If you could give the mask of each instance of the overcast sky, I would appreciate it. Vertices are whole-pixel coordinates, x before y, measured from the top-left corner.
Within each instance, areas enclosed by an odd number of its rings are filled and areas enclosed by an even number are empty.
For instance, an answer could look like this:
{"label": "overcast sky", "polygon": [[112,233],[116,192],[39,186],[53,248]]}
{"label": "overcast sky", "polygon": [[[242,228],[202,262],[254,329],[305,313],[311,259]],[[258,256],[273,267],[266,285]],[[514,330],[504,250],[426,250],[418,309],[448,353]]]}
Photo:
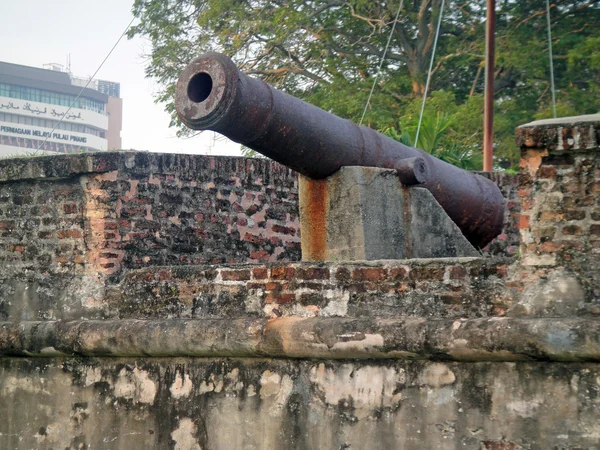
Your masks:
{"label": "overcast sky", "polygon": [[[70,53],[72,74],[87,78],[94,73],[132,18],[131,12],[132,0],[0,0],[0,61],[39,67],[47,63],[59,63],[66,67],[67,57]],[[168,127],[169,117],[160,104],[155,104],[153,94],[157,89],[156,84],[144,77],[145,54],[149,53],[150,45],[148,41],[138,38],[131,40],[124,37],[95,78],[120,82],[123,101],[123,148],[128,149],[173,152],[240,155],[239,145],[215,137],[214,133],[204,132],[201,136],[188,139],[176,139],[174,130]]]}

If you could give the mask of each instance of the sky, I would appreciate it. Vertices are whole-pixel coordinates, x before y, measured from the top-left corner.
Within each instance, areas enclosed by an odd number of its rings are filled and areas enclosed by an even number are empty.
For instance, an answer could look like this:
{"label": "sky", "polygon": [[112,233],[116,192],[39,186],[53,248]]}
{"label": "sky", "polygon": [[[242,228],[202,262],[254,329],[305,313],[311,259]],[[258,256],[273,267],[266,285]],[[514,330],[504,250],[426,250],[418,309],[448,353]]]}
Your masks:
{"label": "sky", "polygon": [[[57,63],[66,66],[68,54],[71,60],[71,71],[75,76],[88,77],[94,73],[131,20],[131,7],[134,0],[0,0],[0,61],[37,67],[50,63]],[[144,150],[158,152],[197,153],[219,155],[240,155],[239,145],[211,132],[205,132],[194,138],[177,138],[174,129],[169,128],[169,115],[163,110],[163,105],[154,103],[154,94],[158,89],[157,84],[144,76],[144,68],[151,46],[148,40],[141,38],[128,39],[124,37],[97,74],[96,78],[120,83],[123,102],[123,122],[122,141],[124,149]]]}

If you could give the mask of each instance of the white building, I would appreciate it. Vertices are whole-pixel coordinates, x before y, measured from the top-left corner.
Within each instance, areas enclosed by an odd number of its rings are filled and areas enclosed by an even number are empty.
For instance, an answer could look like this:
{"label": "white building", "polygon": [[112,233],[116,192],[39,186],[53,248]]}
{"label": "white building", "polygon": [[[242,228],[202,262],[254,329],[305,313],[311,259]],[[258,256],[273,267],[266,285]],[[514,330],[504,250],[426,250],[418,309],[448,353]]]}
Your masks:
{"label": "white building", "polygon": [[25,154],[38,150],[45,153],[66,153],[121,149],[122,107],[118,83],[95,80],[89,84],[96,89],[86,88],[70,110],[67,110],[81,90],[81,79],[72,78],[69,74],[56,69],[50,70],[0,62],[0,156]]}

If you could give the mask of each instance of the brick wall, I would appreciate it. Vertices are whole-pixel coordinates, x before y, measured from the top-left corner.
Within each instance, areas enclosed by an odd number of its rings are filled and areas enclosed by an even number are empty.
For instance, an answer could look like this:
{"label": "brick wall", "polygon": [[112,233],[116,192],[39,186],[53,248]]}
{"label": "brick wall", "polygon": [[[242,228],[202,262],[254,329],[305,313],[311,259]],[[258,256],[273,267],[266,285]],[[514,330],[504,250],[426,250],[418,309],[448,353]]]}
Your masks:
{"label": "brick wall", "polygon": [[124,168],[98,175],[87,175],[82,178],[86,199],[90,244],[89,263],[98,270],[111,275],[125,269],[162,265],[275,261],[292,261],[300,259],[300,243],[297,204],[297,179],[294,172],[274,162],[239,158],[203,157],[184,155],[155,155],[140,153],[124,157]]}
{"label": "brick wall", "polygon": [[[505,222],[514,224],[519,217],[522,258],[469,258],[343,263],[268,262],[297,247],[295,174],[267,161],[137,154],[112,154],[0,162],[1,256],[13,257],[0,267],[0,417],[0,448],[168,448],[292,448],[433,449],[442,448],[497,449],[596,448],[600,392],[599,249],[600,117],[529,124],[517,132],[523,150],[522,211],[517,217],[518,202],[510,203]],[[261,263],[213,264],[206,251],[218,247],[227,260],[266,258]],[[517,191],[516,178],[502,185],[509,198]],[[505,232],[498,241],[514,242],[514,232]],[[209,233],[201,242],[194,241],[198,228]]]}
{"label": "brick wall", "polygon": [[[78,317],[92,308],[96,318],[108,313],[104,309],[105,287],[119,282],[128,271],[161,266],[278,262],[292,262],[301,260],[297,178],[294,172],[269,160],[121,152],[5,160],[0,162],[0,258],[5,264],[0,269],[0,317],[18,314],[22,319],[36,317],[42,319]],[[509,230],[515,215],[507,211],[507,231],[488,247],[488,255],[514,254],[514,234]],[[515,192],[514,177],[495,175],[509,197]],[[277,291],[264,290],[266,296],[290,295],[279,287]],[[15,298],[22,299],[16,304],[25,304],[21,311],[14,312]]]}
{"label": "brick wall", "polygon": [[274,162],[239,158],[117,152],[16,159],[0,160],[0,319],[12,316],[21,320],[38,319],[76,318],[94,311],[93,317],[101,317],[105,286],[118,282],[129,270],[155,266],[300,260],[300,242],[297,197],[297,178],[294,172]]}
{"label": "brick wall", "polygon": [[521,259],[523,283],[530,284],[548,278],[558,270],[567,271],[575,275],[585,290],[587,302],[598,302],[600,298],[600,279],[597,275],[600,271],[600,137],[600,116],[589,116],[580,118],[562,119],[556,122],[536,122],[517,129],[517,140],[522,149],[521,163],[523,180],[519,194],[521,198],[522,212],[520,220],[521,236]]}
{"label": "brick wall", "polygon": [[221,266],[165,267],[154,270],[146,269],[130,272],[119,286],[111,290],[105,307],[120,318],[141,318],[170,317],[203,319],[247,317],[312,317],[316,316],[381,317],[412,316],[435,318],[502,316],[511,305],[511,297],[503,287],[507,272],[506,260],[488,260],[469,258],[442,259],[375,262],[371,263],[307,263]]}
{"label": "brick wall", "polygon": [[297,204],[297,179],[294,172],[273,162],[252,159],[137,153],[110,153],[100,155],[52,157],[24,160],[8,160],[0,162],[0,258],[9,263],[12,271],[47,269],[53,272],[118,274],[129,269],[160,265],[278,261],[300,260],[300,243]]}
{"label": "brick wall", "polygon": [[44,271],[48,270],[82,272],[84,267],[86,247],[84,240],[84,204],[81,186],[72,180],[54,180],[45,182],[31,181],[22,181],[0,184],[0,258],[3,262],[3,271],[21,272],[26,271]]}
{"label": "brick wall", "polygon": [[[297,177],[293,171],[271,161],[237,158],[138,153],[107,153],[92,155],[77,155],[0,161],[0,258],[10,263],[3,273],[44,270],[54,273],[97,273],[116,276],[127,270],[152,266],[300,260]],[[516,176],[488,174],[498,183],[506,197],[508,206],[505,231],[485,249],[487,254],[512,256],[516,253],[518,205],[514,198],[517,188]]]}

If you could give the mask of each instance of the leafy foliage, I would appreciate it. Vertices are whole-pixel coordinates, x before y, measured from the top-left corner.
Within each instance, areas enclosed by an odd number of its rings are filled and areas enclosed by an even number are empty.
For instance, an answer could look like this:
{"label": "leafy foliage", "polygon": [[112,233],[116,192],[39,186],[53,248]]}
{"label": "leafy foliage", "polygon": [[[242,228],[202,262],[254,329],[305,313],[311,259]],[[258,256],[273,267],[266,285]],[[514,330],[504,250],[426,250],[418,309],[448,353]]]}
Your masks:
{"label": "leafy foliage", "polygon": [[[226,53],[247,73],[260,77],[279,88],[345,118],[359,120],[386,44],[400,0],[374,2],[369,0],[135,0],[132,13],[141,20],[128,34],[146,36],[153,45],[146,73],[157,80],[162,89],[155,100],[164,104],[182,134],[186,133],[174,114],[173,98],[175,82],[186,63],[199,53],[217,51]],[[476,155],[482,142],[483,81],[485,0],[447,0],[432,78],[431,93],[424,122],[447,118],[450,122],[439,137],[424,131],[437,125],[424,123],[423,130],[429,145],[455,150],[456,155]],[[495,146],[497,167],[512,168],[519,157],[514,143],[514,128],[520,124],[552,115],[546,35],[545,3],[538,0],[499,0],[497,15]],[[396,129],[400,136],[410,134],[420,107],[441,0],[405,0],[365,120],[366,124],[377,129]],[[597,113],[600,100],[600,0],[565,0],[552,5],[552,28],[558,114],[563,115]]]}
{"label": "leafy foliage", "polygon": [[386,135],[406,145],[415,146],[446,162],[468,170],[480,170],[482,165],[482,156],[477,145],[468,146],[456,141],[456,133],[450,133],[452,124],[457,117],[438,111],[436,116],[429,112],[423,115],[418,140],[415,144],[414,138],[418,125],[416,120],[406,122],[401,133],[394,127],[390,127],[380,130]]}

